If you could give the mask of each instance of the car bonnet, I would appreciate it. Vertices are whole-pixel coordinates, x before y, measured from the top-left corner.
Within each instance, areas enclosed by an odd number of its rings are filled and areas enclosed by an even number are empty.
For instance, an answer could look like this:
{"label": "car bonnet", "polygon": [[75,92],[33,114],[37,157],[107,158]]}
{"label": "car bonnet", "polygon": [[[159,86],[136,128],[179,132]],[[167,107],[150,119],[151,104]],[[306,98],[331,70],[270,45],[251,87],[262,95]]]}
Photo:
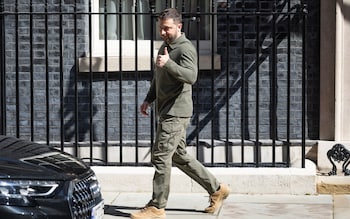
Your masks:
{"label": "car bonnet", "polygon": [[72,178],[85,173],[91,170],[84,162],[67,153],[58,150],[50,146],[40,144],[11,137],[0,135],[0,178],[11,178],[15,179],[17,178],[24,179],[28,178],[33,179],[44,179],[63,180]]}

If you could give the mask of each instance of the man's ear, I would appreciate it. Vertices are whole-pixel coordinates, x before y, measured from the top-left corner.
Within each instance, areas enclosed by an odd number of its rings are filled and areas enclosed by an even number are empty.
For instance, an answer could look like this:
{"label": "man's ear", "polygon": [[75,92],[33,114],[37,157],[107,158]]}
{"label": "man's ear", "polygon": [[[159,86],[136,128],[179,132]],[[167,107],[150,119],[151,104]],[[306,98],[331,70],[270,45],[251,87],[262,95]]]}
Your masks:
{"label": "man's ear", "polygon": [[178,23],[180,24],[177,24],[177,27],[180,32],[181,32],[182,28],[182,23]]}

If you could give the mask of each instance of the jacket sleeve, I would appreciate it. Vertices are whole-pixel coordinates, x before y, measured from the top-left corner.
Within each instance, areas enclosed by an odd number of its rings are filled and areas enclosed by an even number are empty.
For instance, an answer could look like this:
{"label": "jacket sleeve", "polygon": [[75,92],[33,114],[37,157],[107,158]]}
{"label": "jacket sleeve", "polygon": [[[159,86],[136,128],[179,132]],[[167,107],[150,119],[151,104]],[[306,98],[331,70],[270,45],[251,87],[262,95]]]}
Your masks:
{"label": "jacket sleeve", "polygon": [[195,50],[193,49],[189,49],[185,51],[184,51],[179,60],[178,63],[177,63],[171,59],[168,60],[164,66],[165,69],[172,75],[180,81],[184,83],[193,84],[196,82],[197,78],[198,71],[197,64],[197,55]]}
{"label": "jacket sleeve", "polygon": [[151,103],[156,99],[156,92],[155,75],[151,82],[151,85],[146,96],[146,97],[144,101],[148,101],[146,102]]}

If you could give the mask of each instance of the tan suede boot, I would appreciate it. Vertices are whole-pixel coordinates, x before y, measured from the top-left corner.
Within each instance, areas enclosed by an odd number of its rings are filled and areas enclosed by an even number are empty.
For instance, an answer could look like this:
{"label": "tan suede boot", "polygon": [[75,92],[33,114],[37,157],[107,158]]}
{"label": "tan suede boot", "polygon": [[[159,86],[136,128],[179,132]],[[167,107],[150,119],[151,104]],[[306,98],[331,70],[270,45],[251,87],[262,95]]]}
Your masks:
{"label": "tan suede boot", "polygon": [[210,204],[205,210],[206,213],[215,213],[221,207],[223,200],[227,198],[229,196],[230,192],[230,190],[228,186],[223,184],[220,184],[220,189],[211,195],[210,196]]}
{"label": "tan suede boot", "polygon": [[165,211],[164,209],[159,209],[153,206],[146,206],[146,207],[141,210],[141,211],[131,214],[131,218],[134,219],[165,219],[166,216]]}

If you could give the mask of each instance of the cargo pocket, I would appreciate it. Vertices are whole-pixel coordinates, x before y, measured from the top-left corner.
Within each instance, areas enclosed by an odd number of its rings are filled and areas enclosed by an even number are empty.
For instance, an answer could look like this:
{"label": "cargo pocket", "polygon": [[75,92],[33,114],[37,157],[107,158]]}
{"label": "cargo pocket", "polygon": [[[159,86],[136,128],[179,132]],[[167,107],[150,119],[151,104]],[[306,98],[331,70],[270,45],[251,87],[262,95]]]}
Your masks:
{"label": "cargo pocket", "polygon": [[179,143],[180,139],[181,139],[183,134],[182,133],[184,128],[182,123],[177,121],[168,121],[164,120],[160,125],[161,125],[161,131],[158,141],[159,139],[159,144],[160,150],[165,151],[171,152],[175,150]]}
{"label": "cargo pocket", "polygon": [[161,123],[161,126],[162,130],[169,134],[174,133],[181,132],[183,128],[183,124],[179,123],[180,122],[168,121],[170,122],[165,121]]}

